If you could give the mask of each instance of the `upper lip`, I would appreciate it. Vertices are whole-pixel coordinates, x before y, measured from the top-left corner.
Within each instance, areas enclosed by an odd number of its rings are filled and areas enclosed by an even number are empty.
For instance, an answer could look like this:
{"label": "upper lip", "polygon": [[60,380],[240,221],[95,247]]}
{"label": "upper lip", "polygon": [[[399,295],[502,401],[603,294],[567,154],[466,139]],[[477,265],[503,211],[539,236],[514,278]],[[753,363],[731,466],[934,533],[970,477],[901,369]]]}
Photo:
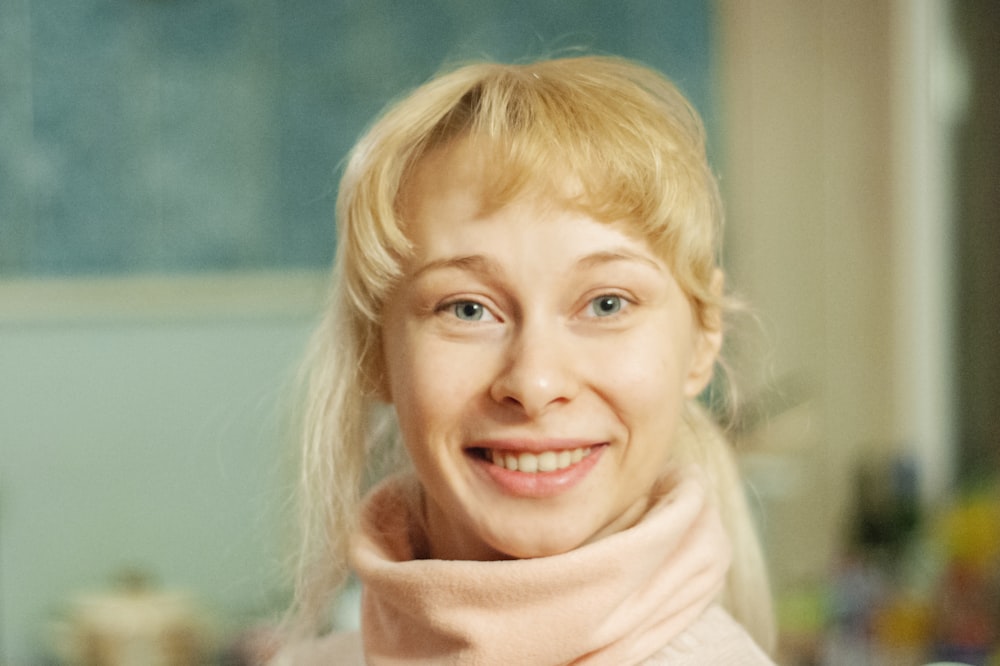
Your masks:
{"label": "upper lip", "polygon": [[516,452],[539,453],[550,451],[558,451],[592,447],[605,443],[599,440],[579,438],[491,438],[478,440],[470,444],[467,448],[472,449],[486,449]]}

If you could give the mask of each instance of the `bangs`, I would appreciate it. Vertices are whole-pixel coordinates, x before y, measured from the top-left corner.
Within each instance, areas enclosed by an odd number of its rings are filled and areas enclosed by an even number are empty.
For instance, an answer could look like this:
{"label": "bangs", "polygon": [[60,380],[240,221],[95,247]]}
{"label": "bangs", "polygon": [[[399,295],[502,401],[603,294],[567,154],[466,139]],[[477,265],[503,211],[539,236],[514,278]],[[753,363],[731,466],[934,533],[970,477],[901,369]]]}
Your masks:
{"label": "bangs", "polygon": [[591,75],[581,75],[578,66],[557,60],[518,66],[495,66],[472,84],[436,126],[411,163],[419,162],[420,156],[462,137],[471,140],[490,166],[484,205],[498,208],[522,195],[542,195],[607,222],[625,222],[661,253],[673,255],[682,228],[692,223],[713,227],[716,222],[714,179],[705,162],[704,132],[696,113],[678,91],[660,76],[613,59],[594,59]]}

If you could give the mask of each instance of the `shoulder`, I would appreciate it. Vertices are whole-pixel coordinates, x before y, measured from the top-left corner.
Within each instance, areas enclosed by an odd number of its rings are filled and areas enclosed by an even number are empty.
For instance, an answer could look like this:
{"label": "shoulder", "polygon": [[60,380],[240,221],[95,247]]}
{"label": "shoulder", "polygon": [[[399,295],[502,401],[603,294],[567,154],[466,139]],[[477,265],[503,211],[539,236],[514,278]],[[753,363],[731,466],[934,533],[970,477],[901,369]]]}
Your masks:
{"label": "shoulder", "polygon": [[712,606],[690,627],[656,655],[643,662],[643,666],[699,666],[703,665],[722,666],[730,665],[749,666],[774,666],[774,662],[753,640],[741,625],[732,618],[727,611],[718,606]]}
{"label": "shoulder", "polygon": [[[742,627],[722,608],[715,605],[706,611],[699,620],[662,650],[645,661],[642,666],[774,666],[774,662],[759,648]],[[365,662],[361,638],[358,631],[332,634],[285,648],[268,666],[327,666],[334,663],[340,666],[364,666]]]}
{"label": "shoulder", "polygon": [[289,646],[281,650],[268,666],[327,666],[334,664],[341,666],[364,666],[365,662],[360,634],[356,632],[333,633],[323,637]]}

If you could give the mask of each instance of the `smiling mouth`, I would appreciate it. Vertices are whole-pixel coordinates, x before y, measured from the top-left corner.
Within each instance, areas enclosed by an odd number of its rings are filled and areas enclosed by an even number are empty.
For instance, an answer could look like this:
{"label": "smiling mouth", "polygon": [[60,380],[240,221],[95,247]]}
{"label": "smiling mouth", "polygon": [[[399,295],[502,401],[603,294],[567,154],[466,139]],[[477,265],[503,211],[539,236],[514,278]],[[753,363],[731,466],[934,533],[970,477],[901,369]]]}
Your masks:
{"label": "smiling mouth", "polygon": [[481,448],[476,450],[479,457],[499,467],[512,471],[533,474],[560,471],[582,461],[593,453],[595,447],[578,447],[580,448],[552,451],[546,451],[539,453],[520,452]]}

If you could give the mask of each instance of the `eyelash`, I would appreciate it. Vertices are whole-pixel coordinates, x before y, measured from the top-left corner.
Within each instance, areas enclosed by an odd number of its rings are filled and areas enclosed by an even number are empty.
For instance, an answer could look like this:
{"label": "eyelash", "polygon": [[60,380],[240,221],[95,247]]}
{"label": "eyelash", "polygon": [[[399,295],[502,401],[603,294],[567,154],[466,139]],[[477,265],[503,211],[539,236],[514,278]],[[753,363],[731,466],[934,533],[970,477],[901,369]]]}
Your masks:
{"label": "eyelash", "polygon": [[[601,294],[588,300],[585,309],[596,318],[604,319],[613,317],[619,314],[630,306],[631,302],[626,298],[620,294],[614,293]],[[617,308],[613,311],[607,312],[598,312],[597,308],[599,308],[602,301],[614,299]]]}
{"label": "eyelash", "polygon": [[[634,300],[622,294],[614,292],[606,292],[588,299],[583,309],[583,319],[615,319],[636,304]],[[464,299],[460,298],[444,302],[436,308],[437,313],[447,314],[462,322],[475,323],[483,321],[500,321],[488,306],[474,299]],[[601,313],[594,309],[600,301],[614,298],[618,307],[614,311]],[[466,308],[470,307],[479,309],[480,318],[463,318],[459,313],[459,308]],[[471,317],[475,313],[466,313]]]}
{"label": "eyelash", "polygon": [[458,311],[460,307],[474,306],[479,308],[483,316],[490,316],[487,321],[500,319],[493,314],[491,309],[484,304],[474,299],[464,299],[460,298],[443,302],[436,310],[437,312],[450,315],[456,319],[463,322],[476,323],[482,321],[482,318],[476,319],[464,319],[458,315]]}

